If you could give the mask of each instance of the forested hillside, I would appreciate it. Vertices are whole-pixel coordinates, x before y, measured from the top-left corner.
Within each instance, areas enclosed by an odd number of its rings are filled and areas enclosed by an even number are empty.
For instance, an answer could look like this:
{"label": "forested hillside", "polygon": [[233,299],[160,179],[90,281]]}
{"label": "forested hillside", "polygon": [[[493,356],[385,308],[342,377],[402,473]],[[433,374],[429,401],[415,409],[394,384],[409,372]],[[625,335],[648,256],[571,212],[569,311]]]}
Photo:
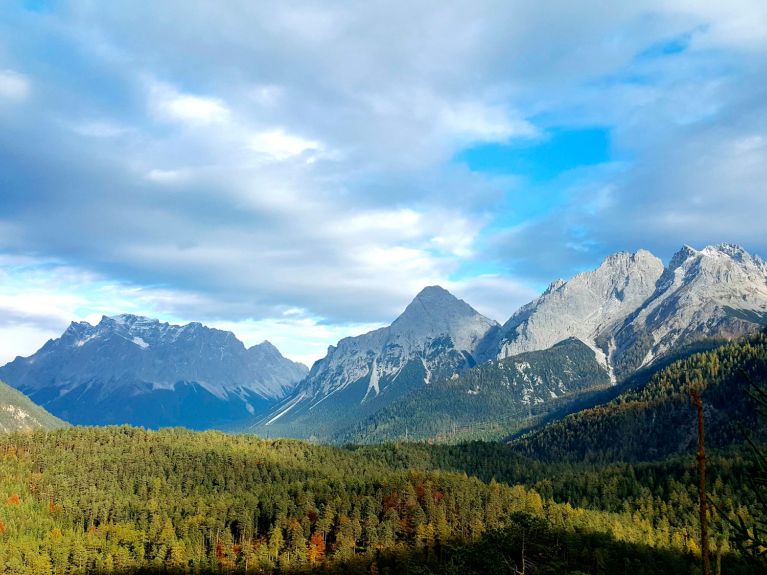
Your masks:
{"label": "forested hillside", "polygon": [[23,394],[0,381],[0,433],[6,433],[14,431],[25,431],[39,429],[54,429],[65,427],[66,423],[51,414],[33,402]]}
{"label": "forested hillside", "polygon": [[[513,453],[507,445],[477,443],[460,446],[392,445],[342,449],[285,440],[267,442],[253,437],[171,430],[157,432],[125,428],[73,428],[50,433],[10,435],[0,439],[3,472],[0,483],[0,572],[17,574],[145,572],[175,569],[180,572],[285,573],[314,569],[350,573],[507,573],[524,565],[530,573],[617,573],[627,568],[636,573],[694,573],[698,550],[693,477],[689,460],[652,467],[583,468],[537,464]],[[711,479],[730,509],[749,519],[746,504],[755,497],[737,478],[748,465],[734,457],[726,471]],[[729,574],[750,572],[730,550],[726,534],[714,525],[711,534],[712,545]]]}
{"label": "forested hillside", "polygon": [[368,443],[407,439],[426,439],[438,441],[485,440],[502,439],[523,426],[531,424],[541,415],[569,404],[585,392],[598,390],[611,386],[607,370],[598,363],[594,351],[577,339],[569,338],[545,350],[523,353],[507,359],[490,361],[448,378],[437,380],[408,395],[364,421],[332,437],[337,442]]}
{"label": "forested hillside", "polygon": [[700,391],[705,405],[706,439],[708,447],[723,447],[743,441],[741,429],[756,430],[758,437],[767,438],[767,430],[757,424],[756,411],[746,392],[750,381],[767,382],[767,335],[761,334],[749,339],[732,343],[676,361],[652,376],[646,385],[624,392],[609,403],[576,413],[516,441],[515,445],[519,452],[547,460],[636,461],[658,459],[672,454],[693,452],[695,441],[695,413],[690,404],[690,391]]}

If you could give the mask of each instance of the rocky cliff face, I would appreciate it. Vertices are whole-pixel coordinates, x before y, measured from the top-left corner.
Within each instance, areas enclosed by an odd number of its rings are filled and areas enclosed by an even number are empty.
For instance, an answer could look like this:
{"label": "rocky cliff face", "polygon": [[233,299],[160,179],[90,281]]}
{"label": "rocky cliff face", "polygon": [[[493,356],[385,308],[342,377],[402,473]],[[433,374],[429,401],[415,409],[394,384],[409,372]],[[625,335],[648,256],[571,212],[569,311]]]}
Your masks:
{"label": "rocky cliff face", "polygon": [[575,337],[594,349],[600,361],[610,369],[613,376],[624,376],[676,348],[700,339],[722,337],[727,338],[752,332],[767,323],[767,262],[738,246],[724,244],[697,250],[686,246],[676,253],[665,269],[659,259],[643,249],[633,254],[622,252],[609,256],[596,270],[579,274],[568,281],[557,280],[538,298],[515,313],[501,329],[498,347],[498,358],[511,357],[528,351],[545,349],[569,337]]}
{"label": "rocky cliff face", "polygon": [[596,270],[579,274],[567,281],[559,280],[553,283],[540,297],[521,308],[502,326],[498,355],[499,359],[531,351],[546,349],[561,341],[571,337],[577,338],[595,350],[600,361],[606,366],[614,333],[626,319],[654,293],[656,284],[663,272],[663,262],[648,251],[640,250],[633,254],[622,252],[608,256]]}

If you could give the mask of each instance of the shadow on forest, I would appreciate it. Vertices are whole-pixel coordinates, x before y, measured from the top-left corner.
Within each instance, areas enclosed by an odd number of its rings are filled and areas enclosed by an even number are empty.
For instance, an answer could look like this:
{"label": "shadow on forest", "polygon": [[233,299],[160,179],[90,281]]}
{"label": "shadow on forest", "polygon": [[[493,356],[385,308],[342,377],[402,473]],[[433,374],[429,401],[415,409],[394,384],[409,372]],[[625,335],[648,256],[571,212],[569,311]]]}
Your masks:
{"label": "shadow on forest", "polygon": [[[571,574],[614,575],[700,574],[700,558],[690,553],[656,548],[646,545],[619,541],[605,533],[584,532],[576,533],[551,528],[545,520],[531,515],[515,514],[511,527],[489,532],[476,541],[441,546],[437,544],[428,549],[389,550],[378,552],[374,555],[359,555],[347,561],[332,560],[313,566],[307,565],[284,568],[249,566],[247,573],[301,574],[386,575],[515,575],[523,573],[527,575]],[[96,571],[93,575],[183,575],[190,573],[202,575],[246,573],[244,564],[215,569],[149,568],[112,571],[108,573]],[[721,571],[730,575],[753,574],[753,568],[736,555],[728,554],[721,557]],[[712,556],[712,564],[716,566],[717,558]]]}

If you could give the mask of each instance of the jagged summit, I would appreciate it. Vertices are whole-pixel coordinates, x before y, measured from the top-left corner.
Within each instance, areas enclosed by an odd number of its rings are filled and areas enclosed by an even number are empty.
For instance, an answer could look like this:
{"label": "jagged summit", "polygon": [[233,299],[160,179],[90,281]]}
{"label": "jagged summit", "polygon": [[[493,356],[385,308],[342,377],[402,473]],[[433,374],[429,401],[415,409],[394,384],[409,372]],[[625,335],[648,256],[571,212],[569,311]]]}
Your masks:
{"label": "jagged summit", "polygon": [[506,357],[529,351],[547,348],[569,337],[576,337],[594,349],[608,367],[618,366],[618,375],[624,375],[679,345],[698,338],[746,333],[765,321],[767,310],[767,262],[734,244],[717,244],[698,250],[686,244],[676,252],[665,267],[659,259],[646,250],[616,253],[606,257],[597,269],[578,274],[570,280],[553,282],[541,296],[515,313],[503,327],[499,355]]}
{"label": "jagged summit", "polygon": [[687,245],[674,254],[658,282],[654,293],[640,306],[626,325],[622,326],[616,335],[615,362],[624,373],[647,364],[677,346],[707,337],[730,337],[749,333],[767,323],[767,263],[761,258],[734,244],[717,244],[699,250]]}

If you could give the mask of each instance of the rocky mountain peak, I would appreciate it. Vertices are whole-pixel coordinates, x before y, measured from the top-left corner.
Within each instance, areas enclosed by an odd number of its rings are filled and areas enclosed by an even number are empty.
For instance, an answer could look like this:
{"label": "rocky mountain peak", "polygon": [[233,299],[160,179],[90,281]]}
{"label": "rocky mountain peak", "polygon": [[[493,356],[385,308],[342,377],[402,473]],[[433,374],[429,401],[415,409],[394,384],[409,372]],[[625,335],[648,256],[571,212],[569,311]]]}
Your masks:
{"label": "rocky mountain peak", "polygon": [[430,286],[423,289],[411,302],[393,324],[393,326],[417,322],[425,322],[434,328],[438,325],[462,319],[481,315],[468,304],[440,286]]}
{"label": "rocky mountain peak", "polygon": [[749,254],[743,247],[732,244],[718,244],[698,250],[688,245],[683,246],[671,259],[657,285],[656,291],[639,307],[629,323],[621,328],[616,337],[617,349],[616,358],[624,372],[641,367],[677,346],[707,337],[741,335],[752,331],[767,322],[767,265],[760,257]]}
{"label": "rocky mountain peak", "polygon": [[607,256],[595,270],[580,273],[567,281],[557,280],[540,297],[521,308],[504,324],[499,349],[499,357],[506,357],[525,352],[546,349],[567,338],[574,337],[584,342],[597,352],[603,363],[607,363],[606,352],[598,341],[623,321],[654,292],[657,281],[663,271],[662,261],[644,249],[634,253],[620,252]]}
{"label": "rocky mountain peak", "polygon": [[333,409],[339,407],[332,401],[323,401],[333,395],[336,402],[345,402],[346,416],[370,402],[386,403],[396,397],[430,382],[435,379],[475,366],[480,355],[478,351],[488,334],[499,327],[497,322],[487,318],[440,286],[429,286],[422,290],[391,325],[354,337],[343,338],[336,346],[330,346],[326,356],[314,363],[310,372],[291,397],[286,399],[265,421],[266,426],[278,421],[286,425],[303,418],[336,417],[322,410],[326,407]]}
{"label": "rocky mountain peak", "polygon": [[560,278],[555,280],[549,284],[543,295],[549,294],[557,290],[566,284],[566,280]]}

